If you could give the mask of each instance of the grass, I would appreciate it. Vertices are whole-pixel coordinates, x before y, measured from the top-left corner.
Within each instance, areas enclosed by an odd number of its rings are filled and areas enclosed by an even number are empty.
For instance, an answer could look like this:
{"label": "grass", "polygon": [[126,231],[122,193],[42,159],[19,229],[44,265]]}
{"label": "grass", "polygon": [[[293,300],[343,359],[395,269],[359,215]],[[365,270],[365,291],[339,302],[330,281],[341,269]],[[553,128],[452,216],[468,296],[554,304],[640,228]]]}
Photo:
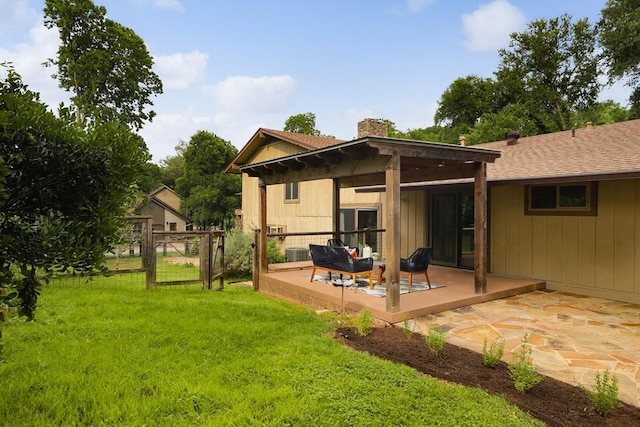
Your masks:
{"label": "grass", "polygon": [[4,425],[19,426],[77,425],[178,426],[373,426],[452,425],[517,426],[542,425],[498,397],[492,397],[478,389],[444,384],[405,367],[345,348],[329,336],[335,325],[335,317],[320,317],[313,311],[270,298],[243,287],[227,286],[223,292],[203,291],[199,285],[144,290],[144,285],[129,285],[122,276],[97,279],[89,283],[53,282],[44,288],[34,323],[15,319],[4,326],[4,360],[0,365],[0,419]]}

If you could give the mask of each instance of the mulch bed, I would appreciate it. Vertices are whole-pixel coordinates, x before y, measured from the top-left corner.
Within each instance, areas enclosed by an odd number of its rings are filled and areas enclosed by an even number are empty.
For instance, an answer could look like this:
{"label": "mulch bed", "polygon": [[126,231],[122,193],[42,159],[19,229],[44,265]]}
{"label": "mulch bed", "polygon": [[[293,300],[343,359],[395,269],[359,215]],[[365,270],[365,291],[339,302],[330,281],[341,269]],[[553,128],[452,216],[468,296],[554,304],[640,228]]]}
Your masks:
{"label": "mulch bed", "polygon": [[401,328],[393,327],[373,328],[371,333],[364,337],[354,328],[338,328],[334,337],[352,348],[391,361],[404,364],[432,377],[463,385],[479,387],[491,394],[504,396],[510,402],[551,426],[614,426],[618,427],[631,426],[640,426],[640,408],[629,405],[621,402],[621,406],[605,417],[598,414],[582,389],[555,379],[548,377],[525,393],[521,393],[516,390],[510,377],[506,363],[500,362],[494,369],[483,365],[482,354],[447,343],[438,357],[434,357],[425,342],[424,336],[414,333],[409,340]]}

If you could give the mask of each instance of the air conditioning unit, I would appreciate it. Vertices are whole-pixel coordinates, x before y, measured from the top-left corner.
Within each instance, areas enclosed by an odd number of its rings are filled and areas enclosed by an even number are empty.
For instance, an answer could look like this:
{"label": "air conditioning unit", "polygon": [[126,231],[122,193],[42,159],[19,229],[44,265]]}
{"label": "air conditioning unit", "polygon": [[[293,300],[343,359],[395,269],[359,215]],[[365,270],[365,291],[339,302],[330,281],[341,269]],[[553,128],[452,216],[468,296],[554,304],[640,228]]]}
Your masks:
{"label": "air conditioning unit", "polygon": [[309,249],[301,247],[293,247],[285,249],[286,262],[290,262],[305,261],[309,260]]}

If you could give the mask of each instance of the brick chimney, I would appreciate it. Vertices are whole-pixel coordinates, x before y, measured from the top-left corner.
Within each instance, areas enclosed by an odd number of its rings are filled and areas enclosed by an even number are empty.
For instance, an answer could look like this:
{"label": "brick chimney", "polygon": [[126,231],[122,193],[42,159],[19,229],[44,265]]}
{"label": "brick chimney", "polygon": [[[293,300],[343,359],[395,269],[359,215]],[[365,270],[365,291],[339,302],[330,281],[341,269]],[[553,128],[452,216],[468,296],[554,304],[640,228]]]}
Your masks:
{"label": "brick chimney", "polygon": [[387,123],[380,119],[367,118],[358,123],[358,139],[370,136],[387,137],[388,135]]}
{"label": "brick chimney", "polygon": [[510,131],[505,133],[505,137],[506,139],[507,145],[514,145],[518,144],[518,140],[520,136],[520,132],[513,130],[515,131]]}

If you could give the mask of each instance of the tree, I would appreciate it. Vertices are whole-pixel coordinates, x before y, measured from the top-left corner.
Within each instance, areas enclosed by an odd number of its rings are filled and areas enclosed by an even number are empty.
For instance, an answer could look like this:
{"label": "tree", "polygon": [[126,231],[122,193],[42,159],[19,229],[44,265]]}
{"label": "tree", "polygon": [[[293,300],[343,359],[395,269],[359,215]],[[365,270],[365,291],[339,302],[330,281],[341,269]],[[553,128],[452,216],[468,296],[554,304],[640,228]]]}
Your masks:
{"label": "tree", "polygon": [[203,226],[218,225],[223,226],[227,222],[231,222],[234,217],[234,210],[238,204],[238,194],[241,190],[241,178],[237,175],[224,173],[225,168],[237,156],[237,149],[230,143],[210,132],[204,131],[197,131],[191,138],[183,153],[184,161],[184,174],[177,179],[176,186],[177,191],[184,199],[180,209]]}
{"label": "tree", "polygon": [[56,271],[89,272],[96,268],[103,269],[104,254],[114,246],[124,224],[124,217],[134,202],[136,193],[135,184],[148,157],[142,147],[145,143],[127,127],[117,123],[93,123],[86,127],[79,127],[72,112],[62,108],[58,118],[39,101],[39,95],[28,90],[17,73],[10,69],[6,78],[0,81],[0,164],[5,166],[0,170],[3,193],[0,203],[0,305],[0,319],[8,306],[16,305],[20,314],[33,318],[40,287],[40,276]]}
{"label": "tree", "polygon": [[638,46],[640,42],[640,0],[608,0],[601,12],[601,17],[598,24],[600,42],[611,79],[615,80],[625,77],[630,78],[630,84],[634,86],[640,84],[640,50]]}
{"label": "tree", "polygon": [[[499,82],[509,82],[508,87],[520,98],[515,102],[524,102],[529,112],[538,116],[539,125],[544,127],[540,133],[568,129],[571,125],[571,115],[575,110],[589,108],[596,100],[602,85],[598,82],[598,57],[595,53],[596,45],[596,30],[589,23],[587,19],[582,19],[572,23],[570,15],[565,15],[548,20],[540,19],[530,23],[526,31],[512,34],[509,49],[500,49],[501,64],[496,75]],[[551,118],[551,123],[544,123],[547,118]],[[518,89],[517,81],[522,85]]]}
{"label": "tree", "polygon": [[161,180],[163,184],[175,190],[177,181],[184,173],[185,165],[183,153],[187,146],[186,141],[181,141],[175,148],[176,150],[176,155],[168,156],[160,161],[161,173]]}
{"label": "tree", "polygon": [[162,84],[158,76],[152,71],[153,61],[143,41],[134,31],[106,18],[106,7],[97,6],[90,0],[46,0],[44,9],[45,17],[45,26],[49,28],[58,27],[61,42],[56,59],[49,59],[44,65],[57,66],[57,72],[53,77],[58,79],[60,87],[75,94],[71,99],[76,109],[79,121],[84,123],[86,119],[109,121],[117,120],[139,130],[147,119],[151,121],[156,113],[152,111],[146,112],[146,107],[152,104],[150,96],[162,93]]}
{"label": "tree", "polygon": [[289,117],[285,122],[284,131],[299,133],[316,136],[321,136],[320,131],[315,128],[316,124],[316,117],[314,113],[309,112],[307,113],[294,115]]}
{"label": "tree", "polygon": [[495,82],[489,78],[483,78],[473,75],[456,79],[445,91],[441,96],[434,118],[436,125],[443,125],[452,128],[467,129],[475,125],[483,114],[494,111],[495,107],[494,103],[495,97]]}
{"label": "tree", "polygon": [[611,83],[623,78],[627,79],[627,85],[634,89],[629,99],[631,105],[630,118],[640,118],[640,51],[638,47],[640,43],[640,0],[608,0],[601,12],[601,17],[598,23],[599,39],[603,52],[602,56],[607,67]]}

